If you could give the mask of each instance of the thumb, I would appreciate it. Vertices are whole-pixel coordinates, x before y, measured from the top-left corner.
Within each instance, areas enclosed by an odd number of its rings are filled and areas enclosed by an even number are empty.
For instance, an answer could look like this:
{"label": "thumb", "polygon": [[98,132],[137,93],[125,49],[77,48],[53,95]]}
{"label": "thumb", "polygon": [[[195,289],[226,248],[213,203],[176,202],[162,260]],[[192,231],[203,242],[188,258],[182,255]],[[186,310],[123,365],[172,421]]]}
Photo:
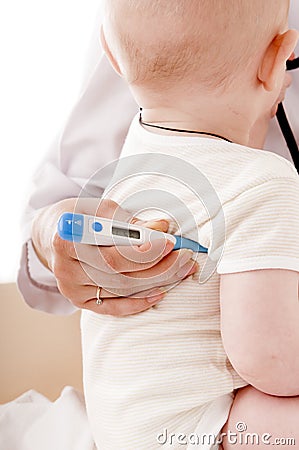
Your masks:
{"label": "thumb", "polygon": [[158,231],[164,232],[166,233],[168,231],[169,223],[166,219],[160,219],[145,221],[143,221],[137,218],[133,218],[130,222],[139,226],[141,226],[152,229]]}

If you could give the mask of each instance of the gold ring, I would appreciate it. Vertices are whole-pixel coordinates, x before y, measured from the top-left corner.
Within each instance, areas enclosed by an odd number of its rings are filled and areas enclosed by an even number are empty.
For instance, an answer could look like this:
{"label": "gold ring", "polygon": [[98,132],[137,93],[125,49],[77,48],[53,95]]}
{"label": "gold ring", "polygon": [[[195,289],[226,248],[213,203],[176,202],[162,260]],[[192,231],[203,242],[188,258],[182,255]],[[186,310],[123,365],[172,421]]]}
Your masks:
{"label": "gold ring", "polygon": [[98,305],[102,305],[103,303],[103,299],[100,298],[100,294],[101,294],[102,287],[98,286],[97,285],[96,300],[96,304]]}

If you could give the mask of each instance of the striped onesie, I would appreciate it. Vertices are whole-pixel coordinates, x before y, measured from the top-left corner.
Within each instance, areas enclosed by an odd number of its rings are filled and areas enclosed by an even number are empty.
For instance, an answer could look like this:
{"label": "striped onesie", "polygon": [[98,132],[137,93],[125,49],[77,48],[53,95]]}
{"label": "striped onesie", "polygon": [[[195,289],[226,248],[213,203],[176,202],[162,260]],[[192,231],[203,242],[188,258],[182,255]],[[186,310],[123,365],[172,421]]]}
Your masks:
{"label": "striped onesie", "polygon": [[[88,414],[96,444],[99,450],[143,450],[195,448],[210,449],[218,447],[205,434],[217,435],[226,421],[233,398],[234,390],[246,385],[232,367],[225,353],[221,340],[219,291],[221,274],[269,268],[279,268],[299,271],[299,185],[297,172],[289,162],[274,154],[218,140],[199,137],[155,134],[142,127],[135,117],[121,155],[121,162],[104,196],[112,199],[142,219],[169,217],[173,232],[177,231],[209,248],[209,255],[199,254],[197,258],[201,269],[206,266],[206,278],[189,277],[169,291],[159,305],[145,312],[124,318],[105,316],[88,311],[83,311],[81,320],[83,356],[84,386]],[[208,257],[211,264],[205,266]]]}

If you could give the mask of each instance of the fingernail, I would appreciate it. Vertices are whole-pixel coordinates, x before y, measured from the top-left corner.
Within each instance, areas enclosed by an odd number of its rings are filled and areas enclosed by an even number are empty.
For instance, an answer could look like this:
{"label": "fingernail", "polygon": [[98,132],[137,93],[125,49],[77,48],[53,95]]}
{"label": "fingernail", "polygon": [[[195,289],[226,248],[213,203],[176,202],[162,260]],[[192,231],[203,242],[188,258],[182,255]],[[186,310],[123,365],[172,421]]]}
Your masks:
{"label": "fingernail", "polygon": [[192,274],[193,273],[195,273],[196,269],[196,265],[194,268],[194,261],[190,261],[186,263],[184,267],[183,267],[177,272],[177,276],[180,278],[182,278]]}
{"label": "fingernail", "polygon": [[160,229],[162,225],[163,229],[166,228],[168,229],[168,225],[169,225],[167,221],[163,219],[160,220],[155,220],[146,222],[146,227],[149,228],[156,228],[158,224],[158,227]]}
{"label": "fingernail", "polygon": [[146,298],[146,301],[151,304],[154,303],[158,302],[160,300],[164,297],[164,292],[158,289],[153,291],[152,291],[151,295]]}
{"label": "fingernail", "polygon": [[163,298],[163,294],[159,294],[161,295],[154,296],[150,298],[148,298],[146,299],[149,304],[153,304],[158,302],[162,300]]}
{"label": "fingernail", "polygon": [[167,241],[165,245],[165,247],[163,251],[162,256],[164,256],[170,253],[170,252],[173,248],[174,247],[174,243],[170,241]]}
{"label": "fingernail", "polygon": [[145,252],[151,249],[151,242],[147,242],[143,244],[138,247],[139,251],[144,252]]}
{"label": "fingernail", "polygon": [[186,265],[187,262],[191,259],[193,255],[193,251],[191,250],[183,250],[182,252],[181,250],[181,255],[179,265],[180,268]]}

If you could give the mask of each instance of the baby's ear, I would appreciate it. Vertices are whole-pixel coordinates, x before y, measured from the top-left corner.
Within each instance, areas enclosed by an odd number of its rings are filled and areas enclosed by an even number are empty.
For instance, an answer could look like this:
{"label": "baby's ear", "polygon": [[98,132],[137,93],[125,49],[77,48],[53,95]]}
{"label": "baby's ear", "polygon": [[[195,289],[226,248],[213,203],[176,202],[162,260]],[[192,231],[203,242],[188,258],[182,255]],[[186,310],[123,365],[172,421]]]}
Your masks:
{"label": "baby's ear", "polygon": [[123,76],[123,75],[119,66],[108,45],[104,32],[103,26],[101,26],[100,36],[100,40],[104,51],[110,63],[116,72],[121,76]]}
{"label": "baby's ear", "polygon": [[285,71],[286,67],[286,62],[291,56],[298,42],[299,34],[296,30],[289,30],[284,33],[276,36],[274,40],[270,44],[267,49],[259,68],[258,75],[259,80],[267,91],[271,91],[276,89],[277,80],[280,77],[281,73]]}

